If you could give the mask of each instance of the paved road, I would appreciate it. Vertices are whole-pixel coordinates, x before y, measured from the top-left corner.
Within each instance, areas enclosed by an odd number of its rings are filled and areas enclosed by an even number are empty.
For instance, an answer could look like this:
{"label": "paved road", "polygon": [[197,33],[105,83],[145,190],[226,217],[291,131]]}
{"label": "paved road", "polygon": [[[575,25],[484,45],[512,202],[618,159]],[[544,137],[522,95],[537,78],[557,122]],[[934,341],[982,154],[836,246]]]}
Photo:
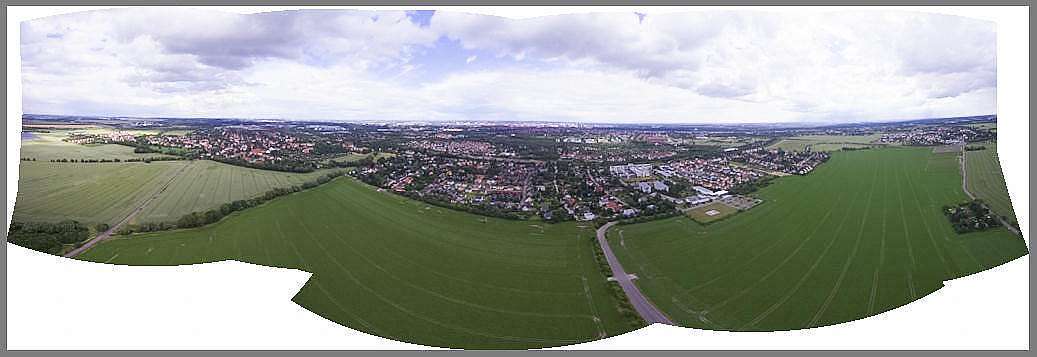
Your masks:
{"label": "paved road", "polygon": [[597,240],[605,255],[612,272],[614,278],[620,285],[631,303],[640,316],[649,324],[656,323],[675,325],[672,321],[653,304],[642,293],[625,271],[606,240],[606,231],[618,222],[609,222],[597,230]]}
{"label": "paved road", "polygon": [[[966,162],[967,162],[965,146],[963,144],[960,159],[961,165],[961,171],[963,179],[962,182],[962,186],[963,190],[967,196],[971,199],[977,199],[967,188],[967,177]],[[999,215],[995,213],[994,215],[999,222],[1011,232],[1017,235],[1022,236],[1021,232],[1004,219]]]}
{"label": "paved road", "polygon": [[124,225],[129,222],[149,204],[165,191],[176,177],[177,178],[192,162],[184,165],[164,184],[160,190],[144,201],[126,217],[110,228],[84,243],[83,245],[65,254],[64,257],[75,257],[100,242],[108,238]]}

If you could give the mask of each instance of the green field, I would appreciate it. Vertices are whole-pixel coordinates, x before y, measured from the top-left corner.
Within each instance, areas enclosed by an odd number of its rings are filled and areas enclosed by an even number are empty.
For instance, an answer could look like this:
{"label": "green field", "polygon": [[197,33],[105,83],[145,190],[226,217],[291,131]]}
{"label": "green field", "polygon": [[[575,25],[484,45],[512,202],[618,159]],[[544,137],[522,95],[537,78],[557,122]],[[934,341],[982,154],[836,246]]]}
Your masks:
{"label": "green field", "polygon": [[[328,171],[317,171],[310,173],[289,173],[246,168],[204,160],[189,161],[159,161],[148,163],[79,163],[21,162],[19,169],[19,186],[13,218],[17,221],[56,221],[71,219],[86,223],[115,223],[125,217],[149,197],[158,193],[158,197],[136,216],[132,223],[172,221],[187,213],[215,208],[224,203],[257,196],[273,188],[294,186],[316,178]],[[171,179],[170,185],[164,192],[158,192]]]}
{"label": "green field", "polygon": [[326,164],[331,161],[346,162],[353,162],[358,161],[367,157],[371,157],[372,160],[377,160],[381,158],[388,158],[396,155],[391,153],[376,152],[376,153],[365,154],[359,153],[349,153],[333,157],[325,161]]}
{"label": "green field", "polygon": [[778,148],[787,151],[804,151],[808,147],[815,151],[834,151],[839,150],[844,147],[857,148],[868,146],[867,144],[871,143],[881,138],[881,134],[873,134],[871,135],[840,136],[838,135],[809,135],[784,138],[769,146],[768,148]]}
{"label": "green field", "polygon": [[968,190],[978,198],[984,200],[996,214],[1008,217],[1010,221],[1015,221],[1016,217],[1010,199],[997,154],[997,145],[995,141],[971,145],[976,146],[980,145],[985,146],[986,150],[972,151],[966,151],[967,185]]}
{"label": "green field", "polygon": [[428,205],[374,189],[349,178],[341,178],[317,188],[282,197],[204,228],[135,235],[102,243],[78,258],[100,262],[135,265],[180,265],[233,259],[264,265],[299,269],[315,273],[293,300],[304,307],[335,322],[376,335],[424,345],[475,348],[520,348],[565,345],[624,333],[634,328],[621,318],[593,256],[594,228],[573,223],[546,225],[482,217]]}
{"label": "green field", "polygon": [[232,201],[258,196],[271,189],[280,187],[284,188],[302,184],[307,181],[311,181],[331,171],[319,170],[308,173],[292,173],[248,168],[230,165],[207,160],[197,160],[188,163],[184,171],[170,185],[166,192],[150,204],[136,217],[135,222],[158,222],[175,220],[187,213],[207,210]]}
{"label": "green field", "polygon": [[[834,324],[871,316],[912,302],[942,287],[943,281],[979,272],[1027,254],[1024,240],[1004,229],[957,235],[939,209],[942,205],[965,201],[956,153],[935,154],[928,148],[890,148],[834,153],[830,161],[808,175],[784,177],[755,194],[769,203],[706,227],[682,217],[614,228],[609,237],[628,272],[638,274],[638,285],[657,306],[683,326],[717,330],[789,330]],[[617,244],[618,237],[624,237],[624,245]]]}
{"label": "green field", "polygon": [[[690,218],[700,223],[708,223],[720,220],[730,215],[737,213],[737,209],[734,208],[719,202],[714,202],[688,211],[687,214]],[[718,212],[718,213],[712,216],[706,213],[714,210]]]}
{"label": "green field", "polygon": [[138,204],[157,192],[186,162],[173,161],[147,163],[76,163],[20,162],[18,187],[13,217],[13,221],[47,221],[54,222],[69,219],[87,223],[104,223],[113,224],[126,216],[136,208]]}

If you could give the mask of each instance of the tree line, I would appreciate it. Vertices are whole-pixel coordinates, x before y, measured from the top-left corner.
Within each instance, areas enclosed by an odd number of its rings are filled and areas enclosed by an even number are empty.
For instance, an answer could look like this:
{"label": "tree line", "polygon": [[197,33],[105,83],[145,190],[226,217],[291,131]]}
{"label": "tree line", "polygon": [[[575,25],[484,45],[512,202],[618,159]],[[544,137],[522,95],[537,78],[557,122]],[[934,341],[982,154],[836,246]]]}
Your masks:
{"label": "tree line", "polygon": [[160,231],[173,229],[194,228],[214,223],[235,212],[254,207],[278,197],[313,188],[331,181],[335,178],[344,175],[340,170],[320,176],[311,181],[285,188],[274,188],[257,197],[225,203],[217,208],[185,214],[175,221],[133,224],[122,227],[116,234],[125,235],[135,233]]}
{"label": "tree line", "polygon": [[[30,249],[51,254],[60,254],[66,244],[79,244],[90,237],[90,228],[86,225],[77,221],[68,220],[55,223],[47,222],[12,222],[9,229],[8,242]],[[98,231],[108,230],[108,224],[100,224],[94,227]]]}
{"label": "tree line", "polygon": [[315,171],[317,168],[315,164],[309,162],[285,160],[277,162],[250,162],[246,160],[236,158],[214,157],[210,160],[237,166],[253,168],[265,170],[286,172],[299,173],[307,173]]}
{"label": "tree line", "polygon": [[121,159],[117,158],[109,159],[69,159],[65,158],[57,159],[51,159],[50,162],[57,163],[105,163],[138,162],[149,163],[153,161],[172,161],[187,160],[182,157],[173,157],[167,156],[165,157],[155,157],[139,158]]}

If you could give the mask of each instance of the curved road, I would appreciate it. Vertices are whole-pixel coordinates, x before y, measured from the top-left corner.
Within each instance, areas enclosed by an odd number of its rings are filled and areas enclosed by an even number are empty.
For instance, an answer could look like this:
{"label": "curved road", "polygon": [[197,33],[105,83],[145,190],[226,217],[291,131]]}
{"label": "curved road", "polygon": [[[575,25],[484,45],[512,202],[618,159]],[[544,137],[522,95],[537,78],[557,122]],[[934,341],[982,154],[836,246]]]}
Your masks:
{"label": "curved road", "polygon": [[649,324],[656,323],[675,325],[672,321],[653,304],[643,294],[625,271],[606,240],[606,233],[608,229],[618,223],[616,222],[610,222],[597,229],[597,240],[603,251],[610,267],[614,278],[622,288],[631,303],[640,316]]}

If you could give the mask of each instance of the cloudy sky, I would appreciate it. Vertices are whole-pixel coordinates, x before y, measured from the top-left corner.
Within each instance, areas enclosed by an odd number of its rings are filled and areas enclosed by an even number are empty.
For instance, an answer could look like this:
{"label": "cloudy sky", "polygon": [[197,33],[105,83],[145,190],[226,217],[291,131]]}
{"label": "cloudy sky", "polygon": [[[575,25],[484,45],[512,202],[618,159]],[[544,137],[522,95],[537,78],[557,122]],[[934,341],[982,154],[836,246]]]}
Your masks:
{"label": "cloudy sky", "polygon": [[907,12],[774,13],[758,12],[699,12],[672,14],[605,13],[555,16],[521,20],[453,12],[368,12],[325,10],[279,12],[245,15],[199,9],[115,9],[55,16],[21,24],[23,107],[25,113],[125,116],[224,117],[345,120],[526,120],[596,122],[706,123],[818,121],[839,122],[992,114],[996,107],[995,27],[989,22],[952,16]]}

